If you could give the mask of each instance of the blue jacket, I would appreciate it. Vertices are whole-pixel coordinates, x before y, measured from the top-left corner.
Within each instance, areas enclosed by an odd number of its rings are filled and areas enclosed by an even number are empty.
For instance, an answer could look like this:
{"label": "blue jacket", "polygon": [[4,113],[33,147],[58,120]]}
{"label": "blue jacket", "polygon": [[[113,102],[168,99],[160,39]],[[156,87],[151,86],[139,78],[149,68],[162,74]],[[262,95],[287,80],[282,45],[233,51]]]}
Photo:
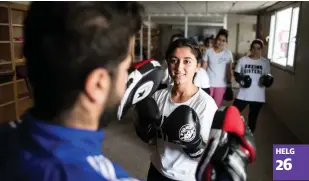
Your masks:
{"label": "blue jacket", "polygon": [[88,181],[137,181],[137,179],[130,178],[128,174],[121,168],[117,165],[111,162],[101,151],[103,139],[103,131],[89,131],[70,128],[49,124],[39,120],[34,120],[29,114],[20,121],[11,122],[8,124],[0,126],[0,180],[3,181]]}

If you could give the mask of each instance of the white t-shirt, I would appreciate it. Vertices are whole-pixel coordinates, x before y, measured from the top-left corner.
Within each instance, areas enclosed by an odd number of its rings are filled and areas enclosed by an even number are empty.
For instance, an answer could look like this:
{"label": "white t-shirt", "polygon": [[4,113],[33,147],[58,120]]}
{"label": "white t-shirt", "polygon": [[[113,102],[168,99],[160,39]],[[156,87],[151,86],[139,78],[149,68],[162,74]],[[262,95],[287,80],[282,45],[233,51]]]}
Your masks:
{"label": "white t-shirt", "polygon": [[[208,74],[207,73],[205,69],[201,68],[199,68],[193,81],[194,85],[201,88],[208,88],[210,87]],[[161,84],[166,84],[169,86],[167,87],[172,87],[174,83],[171,77],[169,75],[167,67],[164,72],[164,76],[161,82]]]}
{"label": "white t-shirt", "polygon": [[266,59],[262,57],[262,58],[258,60],[254,60],[247,56],[243,56],[238,62],[235,68],[235,72],[237,72],[244,75],[248,75],[251,77],[252,81],[251,86],[248,88],[244,88],[240,87],[237,97],[237,99],[248,101],[265,102],[265,87],[263,86],[264,87],[259,86],[259,80],[262,75],[269,74],[270,72],[270,64],[269,60]]}
{"label": "white t-shirt", "polygon": [[226,75],[227,65],[233,62],[233,57],[231,52],[227,49],[223,49],[220,53],[216,53],[213,48],[210,48],[204,53],[203,58],[204,61],[207,61],[208,65],[207,71],[209,78],[211,87],[226,87],[227,85]]}
{"label": "white t-shirt", "polygon": [[[192,159],[184,153],[182,148],[180,145],[168,142],[158,138],[156,150],[151,154],[151,160],[156,169],[164,175],[169,178],[174,180],[187,181],[195,181],[195,173],[198,163],[198,159]],[[176,103],[172,102],[171,97],[171,90],[172,89],[168,88],[157,91],[153,96],[154,99],[157,103],[161,114],[165,116],[169,116],[178,106],[183,105],[187,105],[194,109],[199,117],[201,128],[201,133],[203,140],[207,143],[213,119],[215,113],[218,108],[213,98],[206,93],[201,89],[191,98],[187,101],[182,103]]]}
{"label": "white t-shirt", "polygon": [[210,87],[208,74],[207,73],[205,69],[203,68],[199,68],[193,81],[196,86],[202,88],[208,88]]}

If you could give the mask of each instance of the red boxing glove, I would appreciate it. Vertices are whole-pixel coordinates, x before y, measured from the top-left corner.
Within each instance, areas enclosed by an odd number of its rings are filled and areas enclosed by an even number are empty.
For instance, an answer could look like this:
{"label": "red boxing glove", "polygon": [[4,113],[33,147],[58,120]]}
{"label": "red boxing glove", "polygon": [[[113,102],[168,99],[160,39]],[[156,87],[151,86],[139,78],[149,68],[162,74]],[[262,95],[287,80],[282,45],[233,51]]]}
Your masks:
{"label": "red boxing glove", "polygon": [[127,88],[124,94],[120,104],[118,108],[117,116],[119,120],[121,120],[123,116],[131,106],[144,99],[148,96],[152,94],[157,90],[164,75],[164,71],[161,67],[161,64],[157,61],[152,59],[148,59],[136,63],[132,65],[132,66],[128,73],[129,73],[127,83]]}
{"label": "red boxing glove", "polygon": [[198,165],[196,173],[196,177],[197,181],[246,181],[247,177],[247,165],[251,163],[255,160],[256,153],[255,152],[255,143],[254,138],[250,130],[237,108],[233,106],[223,107],[219,108],[214,117],[212,128],[210,134],[209,141],[206,148],[204,153]]}

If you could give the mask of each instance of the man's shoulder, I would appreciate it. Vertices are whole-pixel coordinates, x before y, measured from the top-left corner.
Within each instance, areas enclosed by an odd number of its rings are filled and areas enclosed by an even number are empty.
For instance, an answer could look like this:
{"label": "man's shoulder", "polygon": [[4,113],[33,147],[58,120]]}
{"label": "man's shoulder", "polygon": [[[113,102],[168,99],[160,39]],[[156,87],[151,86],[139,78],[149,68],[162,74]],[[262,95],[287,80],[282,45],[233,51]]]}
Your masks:
{"label": "man's shoulder", "polygon": [[1,123],[0,126],[0,134],[3,133],[7,133],[18,129],[22,122],[21,120],[14,120],[16,121],[12,121],[5,123]]}
{"label": "man's shoulder", "polygon": [[[21,180],[30,181],[36,180],[45,181],[84,181],[88,180],[95,181],[109,181],[113,180],[118,181],[137,181],[139,180],[130,177],[124,169],[113,163],[107,158],[102,155],[98,155],[88,156],[76,154],[75,155],[63,157],[58,155],[57,153],[53,154],[49,153],[47,155],[41,152],[37,154],[32,151],[26,151],[22,150],[18,153],[23,157],[16,157],[15,166],[9,163],[5,165],[10,167],[5,167],[7,172],[4,175],[7,179],[3,181],[14,181],[20,180],[21,176],[24,178]],[[17,162],[20,164],[17,166]]]}
{"label": "man's shoulder", "polygon": [[[85,178],[92,178],[92,176],[90,175],[94,175],[92,180],[96,179],[106,181],[104,180],[111,181],[109,180],[122,181],[138,181],[137,179],[130,177],[128,173],[121,167],[118,165],[114,163],[109,159],[103,155],[102,154],[100,155],[88,156],[86,159],[87,165],[82,166],[78,166],[83,170],[84,170],[84,173],[90,174],[89,177],[85,174]],[[75,172],[76,171],[72,172],[74,174]],[[86,167],[86,171],[85,173],[85,169]],[[92,179],[88,179],[86,180],[90,180]],[[77,179],[79,178],[74,178]]]}
{"label": "man's shoulder", "polygon": [[4,123],[0,124],[0,143],[1,147],[0,151],[0,155],[5,157],[8,154],[12,153],[13,149],[16,149],[20,141],[19,138],[21,127],[22,121],[18,120],[14,121],[11,121],[7,123]]}
{"label": "man's shoulder", "polygon": [[1,123],[0,126],[0,145],[1,149],[0,150],[0,169],[1,181],[14,181],[23,180],[27,181],[30,179],[27,179],[21,178],[21,168],[22,168],[19,156],[19,152],[22,144],[26,141],[22,139],[21,135],[23,122],[19,120],[15,120],[17,121],[12,121],[5,123]]}
{"label": "man's shoulder", "polygon": [[21,180],[30,181],[34,180],[47,181],[51,180],[56,181],[83,181],[87,180],[96,181],[107,181],[111,180],[124,181],[138,181],[130,177],[125,170],[120,167],[101,154],[95,155],[88,155],[88,153],[81,150],[75,150],[66,145],[64,146],[60,144],[54,146],[54,151],[45,150],[40,147],[40,144],[50,144],[48,143],[43,143],[33,142],[28,133],[29,129],[29,122],[25,120],[23,121],[18,120],[3,124],[0,125],[0,143],[1,147],[0,152],[0,174],[3,181],[14,181]]}

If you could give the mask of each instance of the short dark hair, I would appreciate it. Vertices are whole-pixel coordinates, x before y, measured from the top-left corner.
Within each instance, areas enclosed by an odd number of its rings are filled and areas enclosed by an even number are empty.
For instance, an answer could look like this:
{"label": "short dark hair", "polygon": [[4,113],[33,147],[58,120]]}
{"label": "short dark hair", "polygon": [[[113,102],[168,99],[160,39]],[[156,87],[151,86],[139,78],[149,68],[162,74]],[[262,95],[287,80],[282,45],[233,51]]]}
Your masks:
{"label": "short dark hair", "polygon": [[227,41],[228,41],[228,33],[229,35],[228,30],[224,29],[220,29],[216,36],[216,40],[217,38],[218,40],[219,36],[225,36]]}
{"label": "short dark hair", "polygon": [[263,49],[264,45],[263,41],[259,39],[254,39],[256,40],[253,40],[250,46],[250,49],[251,51],[255,43],[256,44],[260,45],[261,49]]}
{"label": "short dark hair", "polygon": [[34,104],[36,112],[44,112],[44,119],[51,119],[62,112],[71,108],[75,102],[79,93],[83,91],[86,77],[92,71],[97,68],[106,68],[112,76],[115,69],[128,55],[130,37],[134,36],[141,28],[143,8],[138,2],[123,2],[93,1],[63,2],[35,2],[31,3],[28,13],[24,23],[24,53],[26,60],[29,78],[31,84],[33,88]]}
{"label": "short dark hair", "polygon": [[180,38],[171,43],[168,48],[166,52],[166,57],[165,57],[167,61],[169,60],[177,48],[187,47],[191,48],[192,52],[195,56],[197,60],[197,63],[201,63],[202,59],[202,54],[200,50],[199,45],[196,40],[192,39],[184,38]]}

